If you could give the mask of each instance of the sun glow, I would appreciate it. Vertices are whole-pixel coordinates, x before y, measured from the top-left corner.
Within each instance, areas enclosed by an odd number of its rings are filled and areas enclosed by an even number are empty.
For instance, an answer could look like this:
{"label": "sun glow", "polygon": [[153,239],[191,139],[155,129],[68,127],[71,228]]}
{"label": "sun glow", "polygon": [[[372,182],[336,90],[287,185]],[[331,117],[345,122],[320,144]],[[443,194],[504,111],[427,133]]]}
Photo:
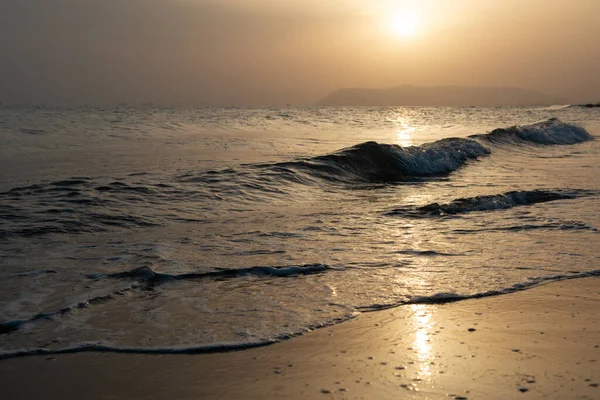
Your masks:
{"label": "sun glow", "polygon": [[416,13],[402,13],[397,15],[390,19],[388,24],[390,29],[391,33],[397,37],[402,38],[409,38],[414,36],[418,33],[420,26],[420,22],[418,17]]}

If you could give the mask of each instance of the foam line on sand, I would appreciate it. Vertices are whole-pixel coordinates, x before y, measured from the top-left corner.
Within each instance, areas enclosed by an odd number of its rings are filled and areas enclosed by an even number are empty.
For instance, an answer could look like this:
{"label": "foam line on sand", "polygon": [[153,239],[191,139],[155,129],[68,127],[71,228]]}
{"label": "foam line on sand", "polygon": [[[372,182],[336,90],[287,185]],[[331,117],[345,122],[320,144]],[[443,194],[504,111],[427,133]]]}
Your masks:
{"label": "foam line on sand", "polygon": [[142,398],[163,399],[282,399],[430,399],[569,398],[590,399],[600,397],[600,278],[593,277],[552,283],[524,291],[501,296],[443,304],[416,304],[365,314],[345,323],[317,330],[301,337],[266,347],[237,352],[197,355],[138,355],[89,353],[17,358],[0,361],[0,384],[3,399],[138,399]]}

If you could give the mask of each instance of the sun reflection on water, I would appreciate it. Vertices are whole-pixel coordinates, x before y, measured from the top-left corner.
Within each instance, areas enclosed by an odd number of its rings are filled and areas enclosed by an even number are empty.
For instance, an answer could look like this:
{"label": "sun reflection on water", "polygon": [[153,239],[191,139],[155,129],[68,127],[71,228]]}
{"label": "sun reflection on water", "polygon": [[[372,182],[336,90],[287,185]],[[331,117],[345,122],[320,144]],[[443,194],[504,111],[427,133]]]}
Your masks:
{"label": "sun reflection on water", "polygon": [[432,319],[432,315],[426,305],[411,305],[412,315],[412,320],[415,330],[415,334],[413,344],[413,348],[416,352],[418,367],[418,377],[421,379],[425,379],[431,377],[430,365],[433,360],[432,348],[429,337],[431,329],[433,325]]}
{"label": "sun reflection on water", "polygon": [[406,147],[416,144],[413,138],[413,134],[417,128],[409,122],[406,118],[398,117],[399,118],[388,120],[393,123],[395,130],[396,141],[399,146]]}
{"label": "sun reflection on water", "polygon": [[414,145],[414,141],[412,136],[411,133],[415,131],[416,128],[412,127],[408,127],[404,129],[397,129],[396,132],[396,140],[399,145],[403,147],[406,147]]}

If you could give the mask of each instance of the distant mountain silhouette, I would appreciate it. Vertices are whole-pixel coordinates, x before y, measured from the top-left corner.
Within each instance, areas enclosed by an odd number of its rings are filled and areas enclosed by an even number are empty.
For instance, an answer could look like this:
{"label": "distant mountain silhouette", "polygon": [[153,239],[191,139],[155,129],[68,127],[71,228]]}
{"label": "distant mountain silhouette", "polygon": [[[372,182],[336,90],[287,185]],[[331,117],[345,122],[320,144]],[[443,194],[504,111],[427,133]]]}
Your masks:
{"label": "distant mountain silhouette", "polygon": [[409,85],[383,89],[355,88],[340,89],[319,100],[315,105],[324,106],[491,106],[520,106],[566,104],[565,100],[532,90],[509,87],[472,87],[450,86],[421,87]]}

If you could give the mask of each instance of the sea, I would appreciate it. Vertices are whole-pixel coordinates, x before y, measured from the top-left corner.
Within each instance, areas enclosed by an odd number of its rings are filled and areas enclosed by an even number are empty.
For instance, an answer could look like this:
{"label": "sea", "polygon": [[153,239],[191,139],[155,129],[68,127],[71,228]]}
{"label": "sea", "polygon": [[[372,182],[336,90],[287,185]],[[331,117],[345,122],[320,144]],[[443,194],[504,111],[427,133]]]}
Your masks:
{"label": "sea", "polygon": [[600,276],[600,109],[573,106],[490,108],[362,107],[251,108],[163,107],[149,105],[109,107],[0,107],[0,358],[85,351],[140,353],[198,353],[246,349],[286,340],[323,326],[342,323],[362,313],[420,303],[441,303],[490,296],[501,296],[557,280]]}

